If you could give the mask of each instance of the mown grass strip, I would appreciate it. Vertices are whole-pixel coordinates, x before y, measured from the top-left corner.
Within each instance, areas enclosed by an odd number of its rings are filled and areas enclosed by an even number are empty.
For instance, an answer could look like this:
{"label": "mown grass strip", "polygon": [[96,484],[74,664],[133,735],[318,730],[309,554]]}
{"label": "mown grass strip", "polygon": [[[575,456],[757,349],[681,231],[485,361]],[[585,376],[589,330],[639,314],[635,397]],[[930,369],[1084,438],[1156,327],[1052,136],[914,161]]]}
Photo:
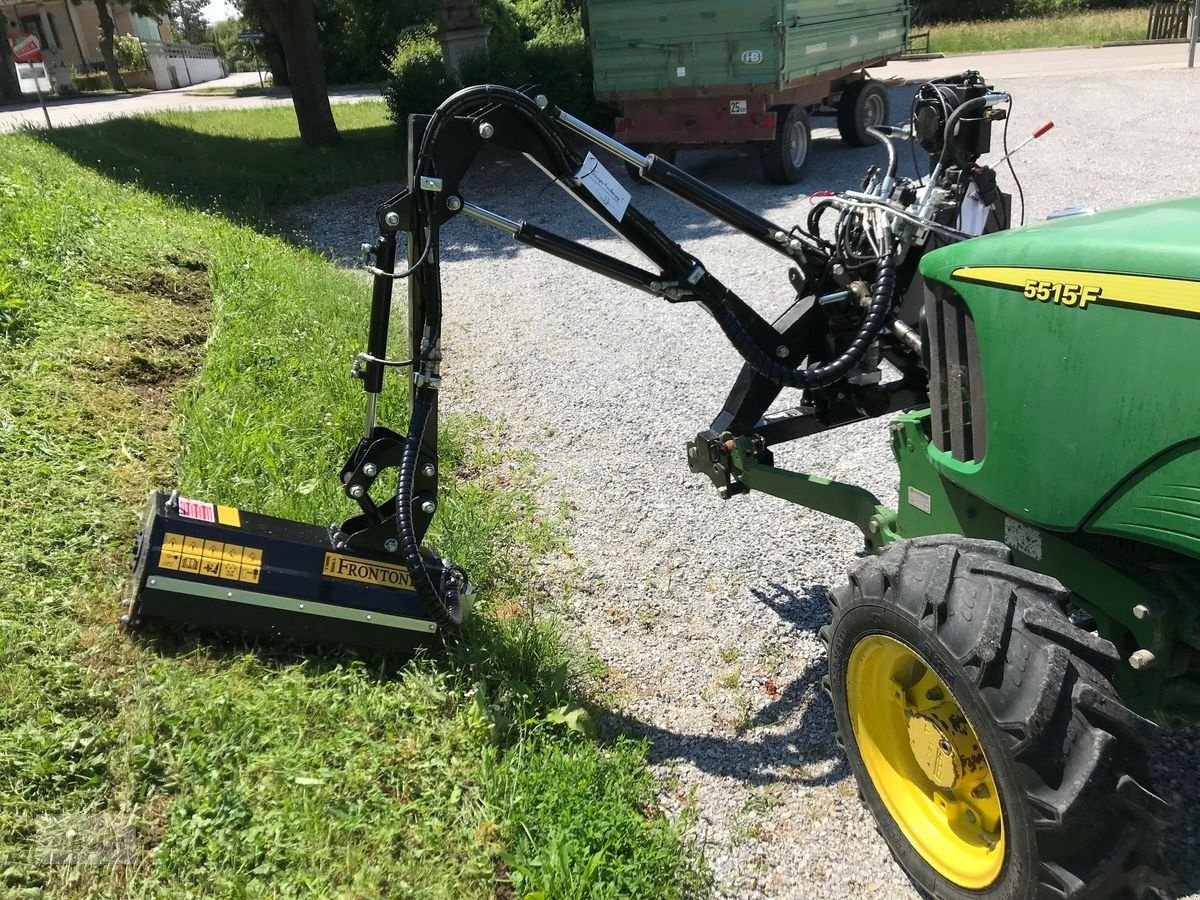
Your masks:
{"label": "mown grass strip", "polygon": [[1123,9],[1069,13],[1052,17],[940,24],[931,26],[930,47],[932,51],[947,54],[1076,46],[1097,46],[1105,42],[1140,40],[1145,38],[1148,19],[1148,8]]}
{"label": "mown grass strip", "polygon": [[[498,444],[488,422],[453,423],[445,435],[446,491],[433,540],[477,578],[483,609],[466,640],[442,657],[402,663],[379,655],[262,645],[183,632],[131,640],[116,632],[117,597],[142,500],[149,487],[180,485],[186,492],[321,524],[346,512],[332,478],[358,430],[362,394],[345,376],[346,363],[362,345],[368,286],[308,252],[105,178],[28,134],[0,138],[0,455],[6,474],[0,489],[0,884],[7,893],[52,896],[421,896],[671,897],[699,883],[674,829],[655,812],[654,789],[636,742],[599,743],[586,737],[588,719],[570,685],[582,665],[534,609],[533,560],[556,539],[528,495],[529,476],[488,448]],[[101,815],[137,826],[136,849],[128,866],[50,865],[34,851],[39,834],[73,814]],[[398,389],[383,412],[394,420],[404,401]],[[87,153],[83,133],[55,139]]]}

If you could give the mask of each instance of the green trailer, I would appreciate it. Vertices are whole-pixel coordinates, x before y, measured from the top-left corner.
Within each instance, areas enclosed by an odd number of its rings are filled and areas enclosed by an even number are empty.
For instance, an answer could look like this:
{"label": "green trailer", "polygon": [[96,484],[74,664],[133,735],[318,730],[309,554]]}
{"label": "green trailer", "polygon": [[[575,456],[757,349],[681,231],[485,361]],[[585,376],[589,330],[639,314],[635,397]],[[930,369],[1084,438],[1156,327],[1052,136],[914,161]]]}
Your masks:
{"label": "green trailer", "polygon": [[903,53],[910,28],[909,0],[745,0],[736,4],[717,0],[587,0],[588,26],[596,95],[618,105],[617,139],[670,160],[677,149],[751,143],[760,146],[764,173],[771,182],[792,184],[800,178],[811,146],[811,116],[835,115],[843,141],[855,147],[871,143],[867,128],[888,121],[888,96],[882,85],[868,78],[865,71]]}

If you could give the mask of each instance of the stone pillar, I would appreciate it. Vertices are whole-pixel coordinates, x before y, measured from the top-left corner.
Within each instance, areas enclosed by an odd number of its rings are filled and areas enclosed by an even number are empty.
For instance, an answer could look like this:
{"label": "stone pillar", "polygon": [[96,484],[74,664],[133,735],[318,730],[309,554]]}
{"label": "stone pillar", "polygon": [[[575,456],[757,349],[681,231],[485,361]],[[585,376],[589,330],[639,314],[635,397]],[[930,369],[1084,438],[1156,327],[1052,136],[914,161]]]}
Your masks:
{"label": "stone pillar", "polygon": [[481,52],[486,53],[490,27],[483,22],[477,0],[443,0],[439,3],[438,36],[447,70],[455,75],[464,60]]}
{"label": "stone pillar", "polygon": [[39,0],[36,4],[36,10],[40,20],[46,44],[42,49],[44,64],[53,90],[60,94],[72,94],[77,93],[77,89],[70,76],[69,67],[64,64],[60,51],[55,41],[54,34],[45,5],[44,0]]}

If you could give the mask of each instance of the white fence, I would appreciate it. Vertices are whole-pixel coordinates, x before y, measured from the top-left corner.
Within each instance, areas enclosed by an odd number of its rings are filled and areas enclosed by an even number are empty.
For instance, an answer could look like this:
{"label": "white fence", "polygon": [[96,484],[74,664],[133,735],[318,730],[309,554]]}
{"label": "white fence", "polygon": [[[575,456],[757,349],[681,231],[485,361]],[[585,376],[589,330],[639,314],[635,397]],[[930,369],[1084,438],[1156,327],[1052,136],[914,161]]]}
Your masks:
{"label": "white fence", "polygon": [[211,48],[186,44],[149,41],[143,43],[149,67],[154,75],[156,87],[161,90],[183,87],[224,77],[227,73],[221,60],[217,58]]}

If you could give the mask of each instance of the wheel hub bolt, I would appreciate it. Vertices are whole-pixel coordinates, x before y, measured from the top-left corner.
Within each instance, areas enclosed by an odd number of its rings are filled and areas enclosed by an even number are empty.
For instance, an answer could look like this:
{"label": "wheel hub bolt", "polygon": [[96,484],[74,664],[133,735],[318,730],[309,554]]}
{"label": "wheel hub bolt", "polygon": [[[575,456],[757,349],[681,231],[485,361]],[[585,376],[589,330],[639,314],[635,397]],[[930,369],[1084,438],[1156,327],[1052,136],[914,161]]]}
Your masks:
{"label": "wheel hub bolt", "polygon": [[973,811],[968,809],[965,813],[965,818],[968,823],[973,824],[976,822],[976,817]]}
{"label": "wheel hub bolt", "polygon": [[976,799],[984,799],[990,796],[990,792],[986,784],[980,783],[971,792],[971,796]]}

